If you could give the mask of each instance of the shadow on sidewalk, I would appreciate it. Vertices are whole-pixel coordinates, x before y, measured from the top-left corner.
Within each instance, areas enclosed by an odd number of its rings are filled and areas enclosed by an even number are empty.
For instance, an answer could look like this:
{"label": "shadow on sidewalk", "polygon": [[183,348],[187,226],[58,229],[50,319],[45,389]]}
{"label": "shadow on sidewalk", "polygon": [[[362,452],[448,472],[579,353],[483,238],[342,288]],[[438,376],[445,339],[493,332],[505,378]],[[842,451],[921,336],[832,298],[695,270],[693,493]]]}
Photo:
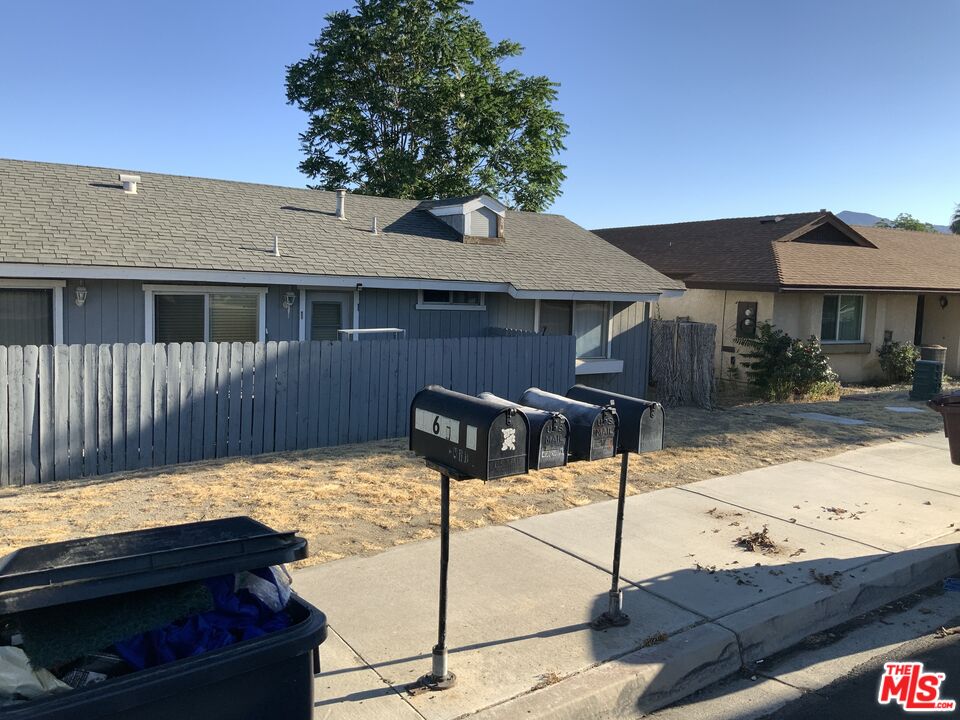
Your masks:
{"label": "shadow on sidewalk", "polygon": [[[658,705],[658,699],[676,695],[677,686],[690,682],[689,693],[701,688],[696,679],[702,668],[683,659],[683,640],[678,637],[683,631],[712,621],[722,626],[734,614],[739,614],[738,626],[749,625],[751,612],[756,612],[756,633],[780,633],[780,637],[768,637],[763,640],[778,651],[801,642],[804,638],[850,620],[938,580],[932,576],[917,585],[919,573],[911,569],[896,575],[876,574],[872,564],[895,553],[877,553],[847,558],[824,557],[771,564],[748,563],[754,553],[744,552],[743,566],[682,568],[638,581],[639,586],[623,583],[624,611],[632,618],[629,626],[598,631],[590,630],[589,621],[608,608],[607,590],[584,600],[581,622],[449,647],[451,669],[456,671],[459,656],[520,643],[543,644],[533,655],[542,657],[542,665],[523,670],[532,677],[552,671],[551,639],[580,634],[588,655],[576,674],[596,664],[614,660],[654,669],[642,694],[636,698],[636,708],[645,712]],[[432,628],[424,630],[423,652],[357,666],[323,672],[319,677],[326,678],[357,672],[376,671],[387,684],[390,668],[413,662],[422,663],[424,673],[429,670]],[[656,627],[648,618],[649,608],[663,599],[699,618],[681,627]],[[363,701],[404,691],[401,683],[380,685],[338,697],[318,699],[316,707]],[[896,552],[902,568],[928,566],[936,547]],[[760,604],[792,593],[797,595],[795,607],[784,597],[783,613],[772,617]],[[458,630],[455,624],[448,629],[454,643]],[[911,585],[889,584],[903,576]],[[945,542],[940,547],[957,549],[957,543]],[[337,628],[337,617],[330,618],[332,630]],[[713,602],[717,612],[704,611]],[[460,684],[459,692],[469,692],[468,686]],[[503,606],[504,616],[512,610]],[[631,640],[624,645],[624,634]],[[491,636],[497,625],[491,624]]]}

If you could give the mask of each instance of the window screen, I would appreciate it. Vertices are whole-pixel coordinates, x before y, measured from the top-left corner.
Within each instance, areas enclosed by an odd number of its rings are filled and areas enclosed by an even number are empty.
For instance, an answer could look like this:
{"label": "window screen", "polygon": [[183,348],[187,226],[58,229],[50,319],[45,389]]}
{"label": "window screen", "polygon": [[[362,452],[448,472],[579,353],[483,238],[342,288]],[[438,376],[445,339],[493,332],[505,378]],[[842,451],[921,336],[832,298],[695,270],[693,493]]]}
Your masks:
{"label": "window screen", "polygon": [[863,310],[863,296],[857,295],[824,295],[823,304],[820,340],[825,341],[841,341],[858,342],[862,339],[861,334]]}
{"label": "window screen", "polygon": [[481,293],[476,291],[459,291],[437,290],[422,290],[422,301],[426,303],[464,305],[475,305],[479,306],[481,303]]}
{"label": "window screen", "polygon": [[342,328],[342,304],[337,302],[312,302],[311,307],[311,340],[340,340],[338,330]]}
{"label": "window screen", "polygon": [[155,320],[154,331],[155,341],[159,343],[204,342],[204,295],[159,294],[155,296]]}
{"label": "window screen", "polygon": [[606,357],[607,328],[607,302],[578,302],[574,306],[573,330],[576,337],[576,353],[578,358],[599,358]]}
{"label": "window screen", "polygon": [[423,303],[450,303],[450,292],[445,290],[423,290]]}
{"label": "window screen", "polygon": [[568,335],[572,334],[571,314],[572,310],[572,305],[570,301],[562,301],[542,300],[540,304],[540,330],[546,335]]}
{"label": "window screen", "polygon": [[52,291],[44,289],[0,289],[0,345],[36,345],[53,344],[52,300]]}
{"label": "window screen", "polygon": [[259,334],[258,321],[258,296],[249,294],[236,295],[222,294],[210,294],[209,299],[209,340],[213,342],[257,342]]}

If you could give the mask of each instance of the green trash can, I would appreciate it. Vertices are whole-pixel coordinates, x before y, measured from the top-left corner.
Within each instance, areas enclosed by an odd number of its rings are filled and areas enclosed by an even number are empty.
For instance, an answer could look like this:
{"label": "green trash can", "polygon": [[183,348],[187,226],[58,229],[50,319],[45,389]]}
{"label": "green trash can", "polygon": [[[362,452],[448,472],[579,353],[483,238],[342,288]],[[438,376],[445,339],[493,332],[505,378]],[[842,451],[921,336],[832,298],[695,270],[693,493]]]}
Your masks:
{"label": "green trash can", "polygon": [[912,389],[909,396],[911,400],[920,401],[928,401],[941,392],[944,366],[942,362],[927,360],[918,360],[915,365]]}

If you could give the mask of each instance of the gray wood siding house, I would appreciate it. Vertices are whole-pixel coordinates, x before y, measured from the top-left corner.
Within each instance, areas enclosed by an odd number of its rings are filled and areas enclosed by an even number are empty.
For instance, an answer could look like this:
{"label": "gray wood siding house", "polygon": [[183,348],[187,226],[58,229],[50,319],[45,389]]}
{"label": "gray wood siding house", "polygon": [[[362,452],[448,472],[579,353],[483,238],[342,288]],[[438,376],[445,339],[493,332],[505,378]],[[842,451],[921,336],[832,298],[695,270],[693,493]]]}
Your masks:
{"label": "gray wood siding house", "polygon": [[649,305],[666,294],[682,293],[683,286],[559,215],[514,212],[484,195],[422,202],[157,174],[127,176],[110,169],[0,159],[0,345],[273,341],[460,338],[488,335],[495,329],[576,337],[578,380],[622,392],[641,395],[646,391]]}

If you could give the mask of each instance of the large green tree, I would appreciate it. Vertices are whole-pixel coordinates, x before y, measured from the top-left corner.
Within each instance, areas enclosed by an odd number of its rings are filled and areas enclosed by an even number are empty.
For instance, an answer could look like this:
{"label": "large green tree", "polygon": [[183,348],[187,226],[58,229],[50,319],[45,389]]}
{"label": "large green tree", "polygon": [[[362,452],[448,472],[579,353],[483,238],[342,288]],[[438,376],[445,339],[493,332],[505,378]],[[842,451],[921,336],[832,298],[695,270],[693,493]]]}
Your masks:
{"label": "large green tree", "polygon": [[932,224],[924,222],[915,218],[908,213],[900,213],[893,221],[882,219],[875,224],[875,227],[898,229],[934,233],[938,232]]}
{"label": "large green tree", "polygon": [[955,234],[960,235],[960,204],[958,204],[955,209],[950,226],[951,231]]}
{"label": "large green tree", "polygon": [[287,100],[309,114],[307,129],[299,136],[305,157],[298,167],[322,189],[346,187],[368,194],[414,199],[446,197],[482,192],[497,196],[515,208],[541,211],[559,195],[565,167],[556,159],[568,130],[561,113],[554,108],[558,87],[545,76],[527,76],[503,63],[522,54],[522,46],[508,40],[492,43],[480,23],[465,12],[471,0],[357,0],[354,10],[331,13],[309,56],[287,67]]}

